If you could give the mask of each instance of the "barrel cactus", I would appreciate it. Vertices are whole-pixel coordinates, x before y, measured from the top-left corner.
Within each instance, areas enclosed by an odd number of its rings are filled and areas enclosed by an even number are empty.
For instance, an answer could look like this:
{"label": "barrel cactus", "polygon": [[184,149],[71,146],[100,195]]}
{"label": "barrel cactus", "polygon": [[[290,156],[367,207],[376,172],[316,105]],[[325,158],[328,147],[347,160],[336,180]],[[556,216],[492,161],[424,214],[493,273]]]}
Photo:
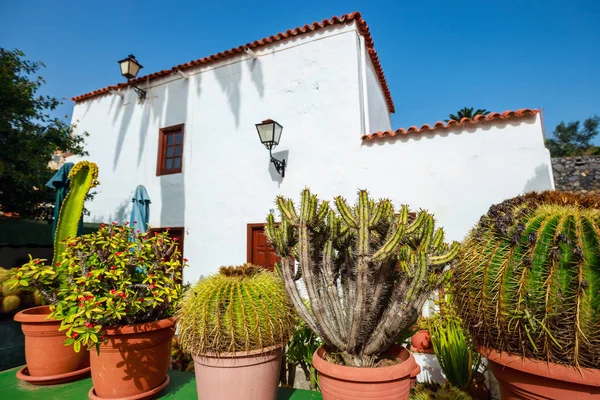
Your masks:
{"label": "barrel cactus", "polygon": [[285,292],[280,278],[273,273],[254,265],[247,264],[237,267],[222,267],[218,273],[200,281],[188,291],[178,312],[179,328],[178,339],[183,350],[188,353],[195,355],[214,353],[218,354],[257,350],[273,346],[283,346],[294,332],[295,314]]}
{"label": "barrel cactus", "polygon": [[[276,223],[273,213],[267,217],[266,234],[281,260],[280,265],[288,293],[300,316],[311,329],[319,335],[330,352],[340,355],[339,362],[350,366],[370,367],[379,362],[383,353],[390,348],[401,332],[415,322],[427,298],[442,283],[444,267],[457,255],[459,244],[445,244],[443,229],[435,229],[434,217],[425,210],[413,215],[405,205],[396,213],[390,200],[384,199],[377,201],[370,199],[366,190],[359,191],[357,204],[352,207],[341,196],[335,199],[336,211],[305,189],[302,193],[301,207],[297,211],[292,201],[278,196],[276,203],[281,215],[281,223]],[[303,279],[311,306],[305,306],[296,281]]]}
{"label": "barrel cactus", "polygon": [[557,192],[531,193],[513,198],[491,207],[468,236],[462,247],[451,281],[457,308],[476,342],[482,346],[541,360],[579,367],[600,368],[600,197]]}

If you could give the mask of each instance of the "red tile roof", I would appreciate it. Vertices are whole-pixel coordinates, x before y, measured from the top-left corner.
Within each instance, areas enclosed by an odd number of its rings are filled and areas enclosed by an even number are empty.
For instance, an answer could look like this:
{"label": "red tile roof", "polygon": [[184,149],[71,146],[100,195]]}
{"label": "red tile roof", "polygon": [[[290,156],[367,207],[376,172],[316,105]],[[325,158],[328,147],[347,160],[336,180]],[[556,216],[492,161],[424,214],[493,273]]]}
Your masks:
{"label": "red tile roof", "polygon": [[475,124],[480,124],[488,122],[528,117],[533,116],[541,111],[538,109],[531,109],[525,108],[514,111],[505,111],[501,113],[494,112],[487,115],[476,115],[473,119],[465,118],[461,119],[461,121],[451,120],[446,123],[439,121],[432,126],[425,124],[420,127],[412,126],[407,129],[401,128],[394,131],[390,130],[382,132],[377,132],[365,135],[362,136],[361,140],[370,140],[390,137],[394,137],[400,135],[405,135],[413,133],[425,133],[430,131],[464,127]]}
{"label": "red tile roof", "polygon": [[[381,85],[387,104],[390,113],[394,113],[395,109],[391,96],[377,53],[374,49],[374,43],[370,33],[368,25],[359,12],[354,12],[349,14],[345,14],[339,17],[335,16],[330,19],[326,19],[321,22],[315,22],[311,25],[306,25],[266,38],[206,57],[175,66],[171,69],[159,71],[154,73],[131,80],[130,84],[138,84],[176,74],[178,70],[183,71],[192,68],[205,65],[243,54],[247,48],[252,50],[261,48],[273,43],[319,30],[334,25],[342,25],[351,23],[353,21],[356,23],[359,33],[364,37],[369,56]],[[78,96],[72,98],[73,101],[78,102],[98,96],[109,93],[111,89],[118,89],[127,87],[129,83],[122,83],[111,86]]]}

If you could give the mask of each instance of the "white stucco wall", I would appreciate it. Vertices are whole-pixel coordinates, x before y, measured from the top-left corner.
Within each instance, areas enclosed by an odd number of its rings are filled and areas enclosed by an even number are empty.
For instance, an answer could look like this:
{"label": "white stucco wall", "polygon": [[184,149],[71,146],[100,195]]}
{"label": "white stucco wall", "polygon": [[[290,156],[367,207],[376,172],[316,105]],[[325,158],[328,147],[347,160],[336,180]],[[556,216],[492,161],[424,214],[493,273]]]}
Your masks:
{"label": "white stucco wall", "polygon": [[[76,104],[72,121],[78,123],[77,131],[88,131],[89,159],[99,164],[100,172],[96,198],[87,206],[94,221],[128,221],[131,195],[138,184],[145,185],[151,198],[151,226],[182,226],[186,227],[185,254],[192,267],[183,273],[185,280],[192,281],[217,270],[219,266],[244,263],[246,259],[247,223],[262,223],[279,193],[297,199],[300,192],[306,185],[326,200],[340,194],[354,200],[357,188],[369,188],[373,197],[390,197],[396,205],[403,203],[430,209],[453,239],[461,239],[470,227],[491,204],[530,189],[543,189],[552,187],[548,153],[543,146],[540,119],[441,134],[409,136],[400,140],[362,143],[361,89],[358,38],[353,25],[331,28],[274,45],[260,52],[257,61],[244,56],[192,72],[188,81],[174,76],[153,83],[143,104],[138,104],[132,91],[125,92],[125,97],[102,96]],[[156,177],[156,163],[159,128],[185,123],[183,173]],[[273,155],[288,162],[285,179],[281,179],[269,161],[268,152],[259,142],[254,124],[266,118],[276,119],[284,128],[281,143]]]}
{"label": "white stucco wall", "polygon": [[392,129],[391,125],[390,114],[388,110],[387,103],[382,91],[381,86],[370,60],[367,56],[366,59],[366,76],[367,98],[368,128],[365,134],[369,134],[381,131],[386,131]]}

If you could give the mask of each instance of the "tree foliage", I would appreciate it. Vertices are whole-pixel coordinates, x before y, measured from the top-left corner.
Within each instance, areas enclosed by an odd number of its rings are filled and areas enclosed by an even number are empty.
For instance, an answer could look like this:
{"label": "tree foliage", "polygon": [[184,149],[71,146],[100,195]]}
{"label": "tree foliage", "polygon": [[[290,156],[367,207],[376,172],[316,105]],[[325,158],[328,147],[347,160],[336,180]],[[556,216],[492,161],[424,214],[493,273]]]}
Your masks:
{"label": "tree foliage", "polygon": [[45,65],[41,62],[27,60],[22,51],[0,48],[0,210],[4,212],[17,212],[21,217],[32,218],[51,218],[55,192],[44,185],[54,173],[48,166],[56,150],[69,151],[76,155],[87,155],[83,147],[86,134],[78,135],[73,134],[71,125],[51,115],[61,103],[55,97],[38,94],[45,80],[36,73]]}
{"label": "tree foliage", "polygon": [[474,107],[465,107],[456,113],[458,114],[449,114],[449,119],[446,120],[447,123],[451,120],[459,121],[460,122],[463,118],[467,118],[471,119],[478,115],[487,115],[491,112],[485,109],[480,109],[474,110]]}
{"label": "tree foliage", "polygon": [[579,120],[567,123],[561,122],[556,127],[551,138],[546,140],[546,146],[553,157],[560,157],[582,155],[596,154],[600,153],[600,148],[592,145],[591,140],[599,134],[598,130],[600,123],[600,117],[594,116],[584,120],[582,127]]}

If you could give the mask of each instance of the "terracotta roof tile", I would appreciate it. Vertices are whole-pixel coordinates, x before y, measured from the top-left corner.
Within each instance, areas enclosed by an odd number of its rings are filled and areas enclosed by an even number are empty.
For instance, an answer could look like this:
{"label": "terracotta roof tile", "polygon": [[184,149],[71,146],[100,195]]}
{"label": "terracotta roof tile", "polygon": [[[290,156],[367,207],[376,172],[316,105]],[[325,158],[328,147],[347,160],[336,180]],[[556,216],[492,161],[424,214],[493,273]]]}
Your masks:
{"label": "terracotta roof tile", "polygon": [[[228,50],[206,57],[175,66],[171,69],[159,71],[154,73],[131,80],[130,84],[137,84],[161,78],[169,75],[176,74],[178,70],[183,71],[187,69],[205,65],[231,57],[244,54],[246,48],[253,49],[257,49],[282,40],[319,30],[334,25],[342,25],[350,23],[353,21],[356,23],[359,33],[364,37],[368,52],[369,57],[373,65],[385,96],[389,112],[394,114],[395,110],[390,91],[387,84],[377,53],[374,49],[374,43],[370,33],[368,25],[359,12],[354,12],[349,14],[345,14],[339,17],[335,16],[330,19],[324,19],[323,21],[287,30],[287,31]],[[73,101],[78,102],[109,93],[111,89],[118,89],[127,87],[130,83],[122,83],[110,86],[71,98]]]}
{"label": "terracotta roof tile", "polygon": [[476,115],[473,119],[463,118],[460,122],[455,120],[451,120],[446,123],[439,121],[435,123],[432,128],[429,124],[425,124],[420,127],[412,126],[407,129],[401,128],[394,131],[390,130],[381,132],[377,132],[365,135],[362,136],[361,140],[370,140],[389,137],[394,137],[400,135],[405,135],[411,133],[424,133],[430,131],[440,130],[461,127],[470,125],[503,120],[527,117],[534,115],[541,111],[538,109],[531,109],[525,108],[514,111],[505,111],[501,113],[494,112],[487,115]]}

